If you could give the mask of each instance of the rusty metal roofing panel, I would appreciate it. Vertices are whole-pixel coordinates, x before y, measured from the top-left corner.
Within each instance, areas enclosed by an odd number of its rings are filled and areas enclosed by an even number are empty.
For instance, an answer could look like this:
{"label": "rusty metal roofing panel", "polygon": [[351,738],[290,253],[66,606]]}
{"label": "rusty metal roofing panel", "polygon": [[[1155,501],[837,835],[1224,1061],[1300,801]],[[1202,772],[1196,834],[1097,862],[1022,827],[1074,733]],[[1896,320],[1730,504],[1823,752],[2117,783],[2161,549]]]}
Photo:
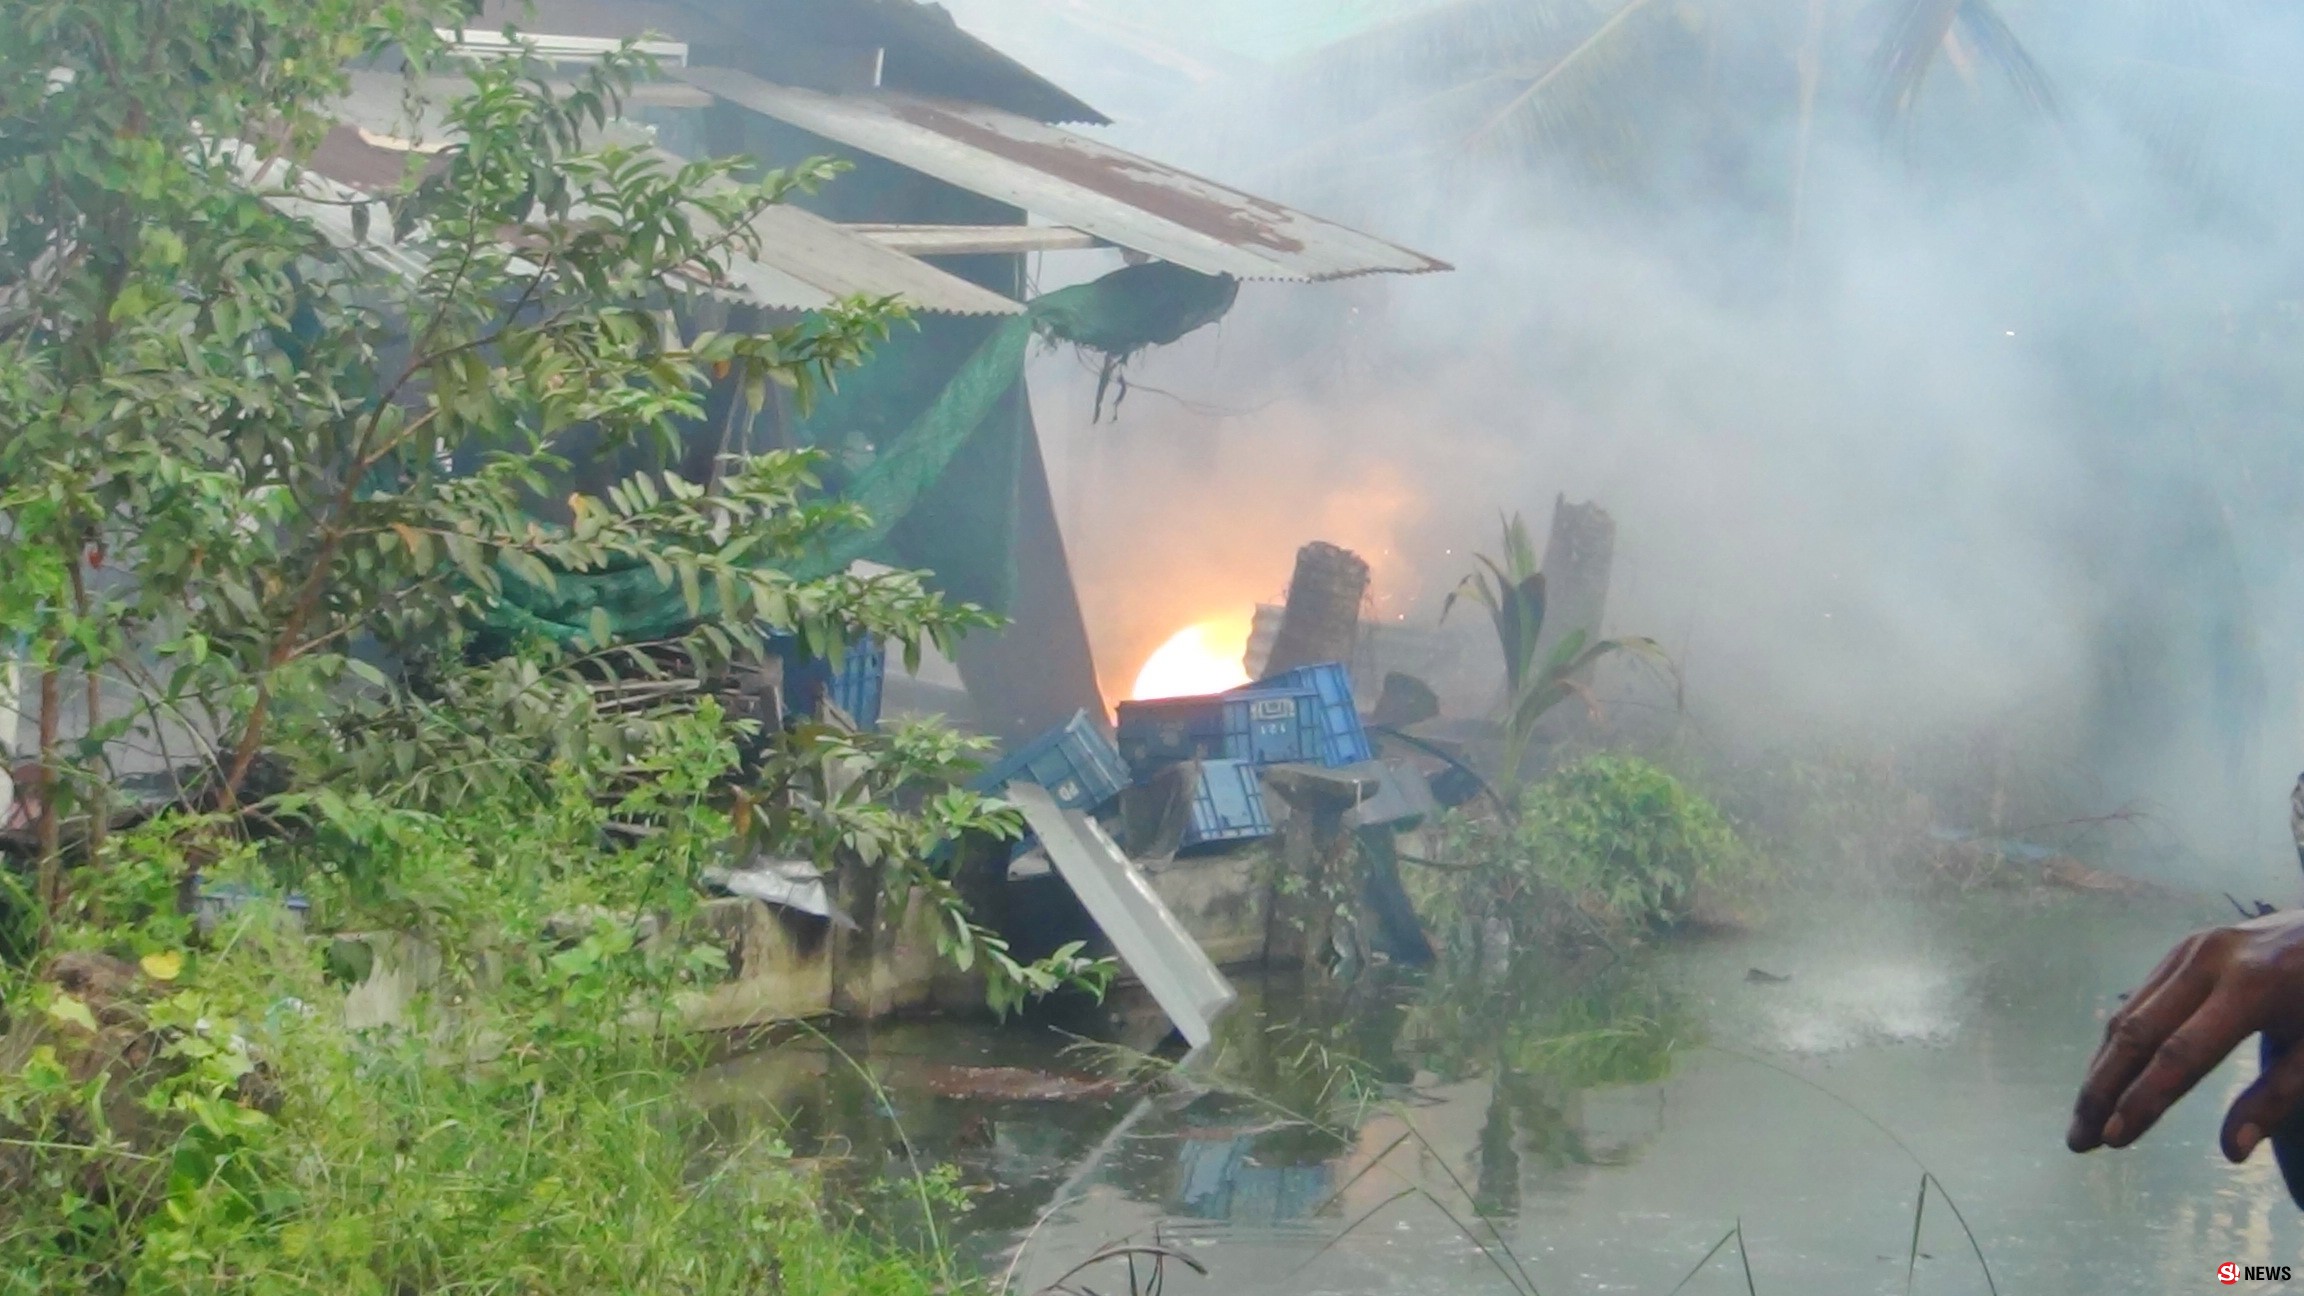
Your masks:
{"label": "rusty metal roofing panel", "polygon": [[779,85],[725,67],[668,68],[669,74],[743,107],[1130,249],[1202,272],[1243,278],[1318,281],[1372,273],[1422,273],[1450,268],[1438,260],[1119,150],[1096,140],[1002,110],[883,91],[839,96]]}

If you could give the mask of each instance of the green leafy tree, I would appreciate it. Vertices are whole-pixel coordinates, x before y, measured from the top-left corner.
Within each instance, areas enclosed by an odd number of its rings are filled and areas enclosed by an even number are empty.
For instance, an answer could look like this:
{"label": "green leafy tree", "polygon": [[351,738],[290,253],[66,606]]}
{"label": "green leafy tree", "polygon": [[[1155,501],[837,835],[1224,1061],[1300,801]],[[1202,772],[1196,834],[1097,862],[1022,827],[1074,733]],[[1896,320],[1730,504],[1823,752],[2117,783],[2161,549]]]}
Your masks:
{"label": "green leafy tree", "polygon": [[[723,711],[710,686],[726,669],[764,665],[765,635],[790,631],[820,652],[857,633],[894,637],[910,655],[989,620],[932,595],[919,574],[794,576],[858,512],[821,494],[806,456],[731,459],[707,486],[648,470],[541,519],[577,445],[669,451],[720,389],[756,406],[777,385],[806,400],[890,327],[889,306],[861,302],[761,333],[700,329],[688,301],[755,246],[754,218],[829,166],[750,177],[735,162],[672,160],[618,132],[619,101],[645,62],[624,50],[570,80],[520,56],[473,66],[468,93],[436,107],[446,132],[390,185],[353,192],[307,169],[351,61],[402,57],[416,95],[460,6],[359,0],[34,0],[0,9],[0,639],[28,642],[39,743],[34,779],[37,949],[0,970],[0,1292],[925,1292],[966,1286],[826,1217],[770,1137],[730,1146],[680,1090],[697,1046],[660,1027],[680,996],[723,974],[721,951],[694,935],[704,873],[751,845],[874,869],[882,885],[940,906],[950,955],[986,968],[1001,1004],[1102,970],[1073,956],[1024,967],[968,917],[941,859],[963,834],[1014,834],[1014,816],[950,786],[969,748],[947,732],[768,735]],[[623,643],[605,614],[574,644],[536,639],[478,655],[476,627],[501,622],[508,582],[546,591],[599,572],[641,573],[681,595],[689,618],[663,643]],[[106,835],[126,778],[113,761],[134,728],[184,737],[164,763],[201,771],[157,818]],[[205,936],[180,901],[195,876],[305,892],[306,927],[259,903]],[[355,1031],[346,987],[418,949],[435,963],[394,1018]]]}
{"label": "green leafy tree", "polygon": [[[617,105],[641,61],[619,53],[567,86],[519,58],[476,68],[469,94],[443,107],[450,139],[372,201],[302,170],[350,59],[396,49],[421,71],[452,8],[351,3],[295,8],[221,0],[193,5],[49,3],[10,6],[0,30],[0,527],[29,559],[5,573],[5,631],[30,642],[38,722],[44,905],[53,908],[67,820],[101,834],[105,744],[137,722],[193,735],[213,799],[233,806],[272,739],[337,719],[349,684],[398,689],[355,650],[368,641],[405,656],[450,660],[467,627],[495,606],[505,574],[549,590],[561,574],[637,565],[683,593],[699,627],[687,646],[703,656],[756,650],[765,627],[895,635],[913,651],[985,619],[932,597],[914,574],[795,580],[790,561],[857,515],[815,497],[807,460],[775,454],[728,465],[710,493],[670,473],[648,473],[571,504],[571,525],[541,525],[531,510],[565,466],[558,449],[579,429],[603,446],[673,446],[718,383],[757,403],[773,383],[807,396],[887,329],[889,309],[862,302],[763,333],[707,332],[684,325],[684,301],[754,245],[752,218],[790,192],[827,178],[823,163],[745,181],[735,161],[680,162],[613,136]],[[85,680],[86,715],[68,723],[65,680]],[[612,624],[600,615],[589,650],[606,651]],[[125,694],[135,714],[102,714]]]}

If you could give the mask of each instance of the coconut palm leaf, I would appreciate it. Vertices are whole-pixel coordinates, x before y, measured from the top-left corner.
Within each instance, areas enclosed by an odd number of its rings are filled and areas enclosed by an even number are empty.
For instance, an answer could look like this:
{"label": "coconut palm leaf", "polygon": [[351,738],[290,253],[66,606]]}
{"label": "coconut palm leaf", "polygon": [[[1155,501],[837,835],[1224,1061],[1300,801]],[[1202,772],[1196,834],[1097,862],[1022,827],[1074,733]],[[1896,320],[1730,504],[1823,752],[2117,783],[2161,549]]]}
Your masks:
{"label": "coconut palm leaf", "polygon": [[2169,177],[2205,203],[2262,217],[2282,215],[2295,198],[2280,182],[2293,183],[2292,155],[2296,139],[2304,136],[2304,85],[2278,83],[2197,64],[2164,59],[2128,58],[2087,67],[2092,98],[2120,123]]}
{"label": "coconut palm leaf", "polygon": [[2060,115],[2057,95],[2046,76],[2000,14],[1985,0],[1965,0],[1959,10],[1959,26],[1979,53],[1996,67],[2029,108],[2048,116]]}
{"label": "coconut palm leaf", "polygon": [[1277,70],[1278,77],[1295,89],[1363,94],[1379,85],[1414,85],[1434,90],[1464,84],[1507,69],[1517,69],[1524,80],[1530,69],[1550,66],[1583,40],[1622,0],[1457,0],[1389,22],[1304,55]]}
{"label": "coconut palm leaf", "polygon": [[2028,105],[2043,112],[2055,112],[2056,97],[2045,75],[1989,0],[1898,0],[1894,15],[1874,56],[1875,76],[1873,95],[1876,111],[1883,124],[1894,124],[1908,119],[1924,84],[1957,29],[1967,37],[1980,55],[1995,66]]}
{"label": "coconut palm leaf", "polygon": [[1877,79],[1874,92],[1877,109],[1883,122],[1897,122],[1907,118],[1927,77],[1953,31],[1963,0],[1899,0],[1899,7],[1875,56]]}
{"label": "coconut palm leaf", "polygon": [[1594,127],[1627,120],[1607,93],[1646,49],[1653,30],[1644,20],[1652,10],[1663,8],[1651,0],[1624,0],[1574,46],[1538,70],[1519,93],[1480,124],[1465,140],[1476,151],[1504,142],[1523,148],[1553,146],[1568,140],[1588,141]]}
{"label": "coconut palm leaf", "polygon": [[1670,19],[1674,7],[1651,0],[1457,0],[1359,34],[1281,66],[1266,87],[1269,104],[1328,104],[1341,127],[1296,150],[1284,165],[1313,170],[1324,160],[1359,158],[1397,136],[1415,141],[1415,151],[1451,159],[1571,155],[1603,166],[1619,158],[1656,102],[1665,53],[1681,28]]}

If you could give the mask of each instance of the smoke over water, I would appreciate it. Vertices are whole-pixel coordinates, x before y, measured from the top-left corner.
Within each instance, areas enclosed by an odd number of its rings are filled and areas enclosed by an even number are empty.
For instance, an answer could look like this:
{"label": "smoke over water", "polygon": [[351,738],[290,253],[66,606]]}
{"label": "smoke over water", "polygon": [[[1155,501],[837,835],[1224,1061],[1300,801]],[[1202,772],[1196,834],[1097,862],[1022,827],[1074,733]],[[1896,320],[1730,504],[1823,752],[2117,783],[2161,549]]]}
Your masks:
{"label": "smoke over water", "polygon": [[[2297,570],[2304,295],[2293,235],[2296,177],[2274,146],[2304,115],[2292,73],[2304,19],[2269,5],[2005,5],[2004,18],[2031,62],[1958,27],[1896,125],[1881,124],[1879,50],[1893,5],[1656,5],[1654,32],[1549,87],[1548,115],[1514,118],[1513,62],[1546,67],[1616,7],[1559,3],[1401,6],[1405,21],[1319,53],[1260,65],[1150,4],[1113,6],[1170,45],[1169,78],[1132,81],[1121,143],[1450,260],[1454,274],[1321,285],[1250,285],[1226,322],[1138,362],[1119,418],[1089,424],[1089,379],[1065,356],[1034,373],[1037,409],[1101,670],[1116,697],[1151,650],[1184,625],[1280,595],[1297,545],[1331,539],[1371,560],[1380,615],[1429,625],[1474,551],[1494,551],[1499,513],[1519,511],[1541,532],[1555,494],[1602,503],[1620,525],[1610,630],[1660,638],[1685,670],[1691,709],[1748,743],[1854,739],[1886,746],[1994,732],[2039,766],[2072,772],[2075,811],[2141,804],[2218,876],[2285,886],[2285,793],[2304,757],[2296,700],[2304,592]],[[968,0],[957,15],[997,41],[1004,25],[1034,27],[1042,70],[1089,96],[1116,55],[1109,35],[1047,18],[1097,5]],[[1045,258],[1042,286],[1107,268],[1084,255]],[[1803,58],[1820,68],[1803,111]]]}

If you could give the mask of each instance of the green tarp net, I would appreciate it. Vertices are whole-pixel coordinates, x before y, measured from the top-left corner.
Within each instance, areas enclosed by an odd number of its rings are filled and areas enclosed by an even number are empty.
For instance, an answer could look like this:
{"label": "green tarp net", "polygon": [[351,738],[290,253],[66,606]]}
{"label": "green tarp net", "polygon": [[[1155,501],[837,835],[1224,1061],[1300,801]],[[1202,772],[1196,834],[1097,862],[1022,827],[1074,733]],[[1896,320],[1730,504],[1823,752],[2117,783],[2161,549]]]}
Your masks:
{"label": "green tarp net", "polygon": [[[938,389],[922,366],[934,363],[934,346],[898,343],[842,381],[842,391],[803,425],[803,439],[834,453],[833,490],[862,506],[871,525],[840,536],[795,568],[803,579],[830,575],[864,558],[885,558],[934,569],[946,593],[1004,611],[1014,584],[1010,526],[1025,417],[994,417],[1017,391],[1034,337],[1080,347],[1103,356],[1107,372],[1149,346],[1164,345],[1224,316],[1236,297],[1238,281],[1152,261],[1035,298],[1022,314],[1000,320]],[[680,634],[698,620],[679,589],[661,582],[649,566],[636,562],[601,570],[558,573],[549,589],[500,568],[503,593],[483,625],[483,642],[503,646],[536,637],[567,646],[590,639],[598,609],[620,642],[648,641]],[[900,433],[862,455],[841,445],[856,442],[872,423],[901,427]],[[917,411],[907,411],[906,388],[933,391]],[[701,615],[714,616],[716,599],[706,584]]]}

